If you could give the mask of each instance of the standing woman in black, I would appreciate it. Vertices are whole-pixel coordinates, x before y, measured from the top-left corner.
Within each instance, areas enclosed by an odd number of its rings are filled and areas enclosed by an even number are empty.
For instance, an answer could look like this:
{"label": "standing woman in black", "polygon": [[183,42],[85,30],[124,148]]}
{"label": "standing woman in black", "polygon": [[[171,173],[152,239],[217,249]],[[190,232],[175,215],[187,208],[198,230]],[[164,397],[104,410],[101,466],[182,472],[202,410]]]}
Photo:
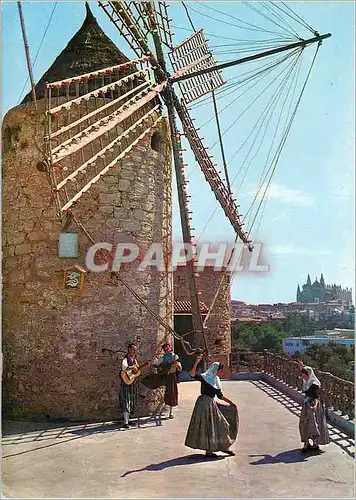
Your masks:
{"label": "standing woman in black", "polygon": [[[198,356],[191,371],[191,376],[196,380],[201,381],[201,394],[196,401],[185,441],[185,445],[194,449],[200,449],[206,451],[206,456],[216,456],[214,452],[221,451],[234,456],[236,454],[230,450],[231,445],[236,441],[238,425],[237,416],[237,406],[222,394],[219,376],[223,371],[223,365],[218,362],[214,362],[205,373],[197,376],[196,371],[197,366],[203,357]],[[222,405],[218,405],[215,400],[215,396],[229,404],[231,406]]]}
{"label": "standing woman in black", "polygon": [[[302,409],[300,417],[299,428],[301,439],[303,443],[302,454],[311,451],[320,453],[321,451],[318,445],[327,445],[330,441],[327,425],[323,409],[320,400],[320,390],[321,384],[311,367],[301,365],[301,376],[303,380],[302,392],[304,393],[304,397],[302,405]],[[309,438],[314,442],[310,446]]]}

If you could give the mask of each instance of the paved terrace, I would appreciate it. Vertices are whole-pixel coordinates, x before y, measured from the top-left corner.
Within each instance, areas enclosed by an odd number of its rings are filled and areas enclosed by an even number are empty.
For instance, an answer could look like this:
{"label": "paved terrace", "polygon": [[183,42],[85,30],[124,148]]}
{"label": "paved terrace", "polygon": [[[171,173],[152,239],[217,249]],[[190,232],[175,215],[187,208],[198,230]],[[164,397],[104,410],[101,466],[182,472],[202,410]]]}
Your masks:
{"label": "paved terrace", "polygon": [[280,392],[262,381],[225,381],[222,386],[226,395],[238,403],[240,415],[240,428],[238,440],[233,447],[237,456],[206,460],[198,453],[184,446],[185,435],[195,400],[199,391],[199,382],[180,383],[180,406],[176,411],[174,420],[162,420],[162,426],[157,426],[149,420],[140,429],[120,430],[113,422],[62,425],[6,422],[3,429],[3,495],[8,498],[204,498],[354,498],[354,477],[353,442],[335,427],[330,427],[332,442],[321,456],[301,456],[298,429],[299,406]]}

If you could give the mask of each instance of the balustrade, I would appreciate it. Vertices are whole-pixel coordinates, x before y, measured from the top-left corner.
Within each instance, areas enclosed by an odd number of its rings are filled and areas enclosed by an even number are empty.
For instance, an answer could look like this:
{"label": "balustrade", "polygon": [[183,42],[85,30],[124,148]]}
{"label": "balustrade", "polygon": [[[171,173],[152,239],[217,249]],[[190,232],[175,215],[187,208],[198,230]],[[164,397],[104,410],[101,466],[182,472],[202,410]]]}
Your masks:
{"label": "balustrade", "polygon": [[[301,390],[302,384],[299,363],[291,359],[266,351],[264,353],[240,350],[234,350],[230,356],[230,364],[232,372],[264,372],[285,383],[294,389]],[[321,383],[321,399],[326,408],[332,409],[336,411],[340,411],[342,415],[348,415],[351,420],[355,417],[354,400],[354,383],[344,380],[329,373],[317,370],[313,370]]]}

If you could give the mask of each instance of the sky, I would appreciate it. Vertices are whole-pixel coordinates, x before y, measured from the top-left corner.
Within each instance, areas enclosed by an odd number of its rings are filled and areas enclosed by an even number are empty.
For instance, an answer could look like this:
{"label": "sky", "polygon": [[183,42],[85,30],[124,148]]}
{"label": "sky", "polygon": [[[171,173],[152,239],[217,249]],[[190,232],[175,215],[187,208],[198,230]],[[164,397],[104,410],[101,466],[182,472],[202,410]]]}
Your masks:
{"label": "sky", "polygon": [[[231,290],[233,299],[253,303],[291,302],[295,300],[297,285],[305,283],[308,272],[313,280],[323,273],[327,283],[336,283],[348,288],[354,286],[354,159],[355,155],[354,110],[354,2],[338,2],[289,2],[285,3],[313,28],[322,33],[332,33],[332,37],[325,40],[320,48],[285,144],[269,186],[267,202],[259,212],[251,234],[254,242],[261,243],[261,262],[269,266],[267,272],[251,272],[246,264],[244,272],[236,272]],[[281,64],[250,90],[237,99],[240,87],[217,94],[220,120],[230,180],[235,179],[232,190],[243,215],[247,213],[262,175],[279,116],[286,125],[287,110],[292,110],[304,83],[315,51],[315,45],[305,49],[291,75],[297,77],[295,90],[288,95],[295,99],[282,108],[282,96],[273,115],[268,115],[264,123],[265,139],[258,149],[261,134],[254,145],[255,156],[247,156],[248,144],[238,151],[249,131],[253,129],[265,107],[276,94],[276,87],[288,70],[289,60]],[[271,7],[259,6],[264,16],[252,9],[258,2],[219,2],[188,2],[188,7],[195,29],[204,28],[217,61],[222,62],[244,56],[240,49],[259,40],[280,37],[281,28],[287,29],[285,22],[280,28],[270,21]],[[22,2],[31,57],[34,62],[34,77],[37,82],[82,24],[85,16],[85,2]],[[16,105],[28,91],[27,70],[16,2],[2,2],[2,114]],[[188,149],[185,157],[193,217],[194,233],[199,242],[234,242],[234,233]],[[221,158],[218,144],[214,145],[217,137],[215,120],[205,124],[213,115],[212,103],[201,100],[191,107],[202,137],[220,166]],[[170,12],[174,33],[173,41],[177,44],[191,34],[189,22],[180,2],[171,2]],[[130,57],[130,52],[118,32],[95,2],[90,2],[92,10],[100,25],[112,40]],[[223,70],[227,85],[243,80],[245,72],[256,70],[266,63],[261,61]],[[181,233],[176,195],[173,206],[173,236],[180,241]],[[289,19],[289,32],[293,27],[303,39],[313,37],[306,29]],[[276,133],[276,145],[283,131],[281,127]],[[246,228],[251,220],[246,217]],[[284,67],[286,72],[278,74]]]}

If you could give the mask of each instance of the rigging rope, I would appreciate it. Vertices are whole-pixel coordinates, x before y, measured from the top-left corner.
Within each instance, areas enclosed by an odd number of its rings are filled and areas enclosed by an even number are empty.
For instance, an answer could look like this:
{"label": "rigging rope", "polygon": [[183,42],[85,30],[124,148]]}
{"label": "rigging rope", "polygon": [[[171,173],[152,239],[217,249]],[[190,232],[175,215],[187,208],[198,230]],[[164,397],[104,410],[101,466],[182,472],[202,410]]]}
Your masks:
{"label": "rigging rope", "polygon": [[[260,117],[242,145],[239,149],[234,155],[235,157],[238,152],[247,142],[251,136],[261,118],[265,113],[269,106],[273,98],[274,102],[277,98],[272,96],[269,102],[262,113],[261,113]],[[217,211],[218,207],[215,207],[215,208],[212,213],[199,236],[198,240],[201,238],[209,224],[211,220]],[[235,176],[232,182],[232,186],[233,185],[242,168],[242,166]],[[282,70],[278,76],[280,76],[288,67]],[[252,148],[250,148],[250,150],[247,155],[248,156],[250,153]],[[283,79],[285,79],[290,75],[286,75],[288,76]],[[230,160],[228,163],[232,162]],[[278,101],[277,101],[275,105],[276,105]],[[244,160],[246,161],[247,158]]]}
{"label": "rigging rope", "polygon": [[[248,216],[250,211],[252,211],[252,208],[259,194],[259,193],[263,186],[264,175],[270,155],[271,155],[272,148],[277,134],[278,126],[277,126],[274,134],[270,149],[269,150],[263,170],[260,178],[259,185],[257,192],[248,210],[245,214],[245,218]],[[295,82],[293,91],[291,101],[287,115],[288,117],[291,111],[292,103],[294,99],[296,89],[300,71],[301,65],[301,58],[299,58],[299,66],[295,78]],[[284,127],[284,130],[286,130],[287,124],[288,119],[287,117]],[[280,114],[279,120],[281,118],[283,111],[284,105]],[[250,215],[248,223],[250,226],[250,221],[251,213]],[[260,219],[259,226],[261,222]],[[269,188],[268,191],[269,193]]]}
{"label": "rigging rope", "polygon": [[[270,187],[270,183],[278,162],[279,157],[285,143],[287,137],[291,128],[292,123],[296,114],[298,108],[307,83],[319,49],[321,44],[319,43],[307,76],[300,95],[296,105],[292,116],[290,120],[288,130],[281,148],[279,154],[277,161],[271,175],[266,189],[264,195],[265,196],[266,192]],[[226,275],[228,271],[228,268],[231,262],[238,236],[236,237],[233,250],[227,265],[223,276],[220,283],[217,291],[214,297],[213,303],[211,307],[207,316],[204,321],[204,326],[205,326],[214,304],[219,294],[224,281]],[[259,206],[252,224],[250,228],[249,235],[251,234],[251,231],[256,219],[260,207],[263,201],[265,210],[267,199],[265,201],[263,197]],[[232,286],[233,281],[233,277],[231,277],[229,285],[228,290],[230,290]],[[300,58],[300,53],[297,57]]]}
{"label": "rigging rope", "polygon": [[[244,86],[247,81],[252,79],[256,77],[269,69],[274,67],[283,62],[294,55],[299,49],[295,49],[294,51],[287,55],[282,57],[271,64],[271,62],[261,66],[260,68],[256,68],[243,73],[237,76],[230,78],[230,83],[224,86],[215,93],[220,97],[216,98],[219,100],[225,98],[232,93],[235,92],[235,88],[240,86]],[[191,109],[195,110],[204,105],[211,100],[211,96],[207,96],[207,97],[199,100],[199,103],[193,103],[189,104]],[[252,72],[252,75],[236,82],[233,81],[245,75],[250,75]],[[202,125],[199,127],[202,128]]]}
{"label": "rigging rope", "polygon": [[193,30],[195,32],[196,30],[192,21],[189,11],[188,6],[187,7],[184,1],[183,1],[181,2],[186,12],[186,14]]}
{"label": "rigging rope", "polygon": [[[281,1],[281,2],[287,9],[293,13],[293,15],[300,19],[299,20],[299,21],[289,14],[291,18],[292,18],[298,22],[303,26],[314,34],[317,34],[317,31],[308,24],[302,17],[292,10],[292,8],[288,6],[285,2]],[[276,4],[275,5],[276,7],[282,10],[283,10],[281,7]]]}
{"label": "rigging rope", "polygon": [[286,24],[294,34],[297,38],[297,39],[301,40],[301,38],[297,31],[292,27],[286,19],[285,19],[278,13],[273,10],[272,6],[274,6],[273,1],[269,6],[267,2],[264,5],[262,2],[258,2],[263,6],[273,15],[279,20],[282,22],[286,23]]}
{"label": "rigging rope", "polygon": [[[256,153],[252,157],[249,162],[245,171],[242,179],[238,188],[237,189],[237,193],[241,189],[247,174],[249,168],[252,162],[257,155],[262,145],[267,132],[267,129],[277,104],[281,97],[288,80],[298,61],[298,57],[301,55],[298,55],[292,63],[291,67],[287,75],[286,75],[277,89],[278,93],[276,97],[270,99],[270,102],[275,103],[272,111],[270,116],[266,115],[263,119],[257,135],[254,140],[247,155],[234,179],[235,180],[238,176],[242,169],[242,168],[251,152],[253,146],[257,139],[259,132],[263,126],[263,122],[266,121],[265,131],[262,137],[262,140],[258,148]],[[282,107],[278,121],[278,123],[281,118],[285,105],[287,99],[288,99],[289,91]],[[274,141],[273,141],[270,149],[272,149]],[[293,81],[292,79],[291,84],[292,86]],[[278,124],[276,129],[278,131]],[[246,214],[244,218],[246,218]]]}
{"label": "rigging rope", "polygon": [[246,2],[242,2],[243,4],[253,10],[260,15],[274,24],[279,27],[283,30],[285,30],[285,34],[286,33],[290,35],[294,35],[290,31],[282,26],[278,23],[262,12],[256,7]]}
{"label": "rigging rope", "polygon": [[[34,67],[36,63],[37,59],[48,30],[52,20],[54,12],[58,2],[55,2],[54,6],[50,15],[50,17],[48,22],[46,28],[39,45],[38,49],[34,58],[32,66]],[[23,87],[19,98],[17,102],[18,106],[20,102],[25,89],[27,85],[29,80],[29,76],[28,76]]]}
{"label": "rigging rope", "polygon": [[[257,96],[237,117],[225,130],[222,134],[224,136],[225,134],[231,130],[231,129],[237,122],[258,100],[270,87],[270,85],[266,85],[265,87]],[[210,148],[211,149],[212,149],[216,146],[217,142],[216,140]]]}
{"label": "rigging rope", "polygon": [[[143,307],[157,320],[160,325],[164,327],[166,331],[170,333],[173,337],[181,342],[183,348],[187,355],[192,355],[203,350],[199,349],[193,349],[190,343],[184,340],[182,336],[176,333],[174,329],[154,311],[140,295],[130,286],[128,282],[121,277],[119,273],[115,272],[111,274],[113,274],[118,281],[127,288],[130,292]],[[74,221],[78,226],[86,235],[91,242],[95,245],[95,241],[90,234],[83,224],[79,222],[77,218],[73,214],[72,216]],[[162,345],[166,340],[168,336],[167,332],[163,340],[158,343],[158,345]],[[100,251],[98,252],[106,259],[107,257]],[[188,346],[191,349],[188,352]]]}
{"label": "rigging rope", "polygon": [[[231,106],[241,97],[249,90],[254,87],[278,65],[288,59],[295,55],[296,51],[285,56],[279,61],[273,64],[269,64],[257,71],[257,73],[252,75],[241,81],[234,83],[233,86],[229,89],[230,91],[218,98],[224,98],[231,94],[236,92],[236,87],[243,86],[247,84],[251,80],[257,78],[264,73],[267,73],[250,87],[240,94],[233,100],[229,102],[226,106],[221,109],[220,114]],[[214,119],[214,117],[212,117],[205,122],[201,126],[200,124],[200,129],[204,127]],[[239,85],[242,83],[244,85]],[[231,90],[232,87],[234,88]]]}
{"label": "rigging rope", "polygon": [[[292,115],[289,121],[287,129],[282,140],[281,145],[279,150],[276,154],[273,160],[271,166],[275,159],[275,163],[270,176],[262,198],[258,208],[259,209],[262,203],[264,197],[273,175],[277,167],[280,156],[288,136],[296,114],[298,109],[312,70],[315,63],[316,58],[322,42],[319,42],[316,50],[309,70],[305,81],[295,107]],[[252,229],[257,217],[257,212],[254,218],[250,227],[249,234],[250,235]]]}
{"label": "rigging rope", "polygon": [[[222,35],[219,35],[211,33],[205,32],[205,30],[204,29],[204,33],[206,36],[218,38],[226,40],[230,40],[238,42],[243,41],[245,40],[243,40],[231,37],[227,37]],[[170,25],[174,28],[184,30],[182,31],[196,32],[193,29],[175,25]],[[284,33],[283,35],[284,39],[286,36]],[[289,40],[293,40],[296,38],[292,38]],[[282,35],[280,34],[279,34],[280,36]]]}
{"label": "rigging rope", "polygon": [[240,28],[249,31],[256,31],[268,33],[276,35],[281,35],[281,33],[268,30],[265,29],[237,18],[229,14],[225,13],[203,3],[199,4],[204,7],[217,12],[239,22],[247,25],[253,28],[249,28],[218,19],[216,17],[212,17],[191,7],[192,10],[207,18],[214,20],[215,22],[218,21],[224,24],[232,26],[236,28]]}

